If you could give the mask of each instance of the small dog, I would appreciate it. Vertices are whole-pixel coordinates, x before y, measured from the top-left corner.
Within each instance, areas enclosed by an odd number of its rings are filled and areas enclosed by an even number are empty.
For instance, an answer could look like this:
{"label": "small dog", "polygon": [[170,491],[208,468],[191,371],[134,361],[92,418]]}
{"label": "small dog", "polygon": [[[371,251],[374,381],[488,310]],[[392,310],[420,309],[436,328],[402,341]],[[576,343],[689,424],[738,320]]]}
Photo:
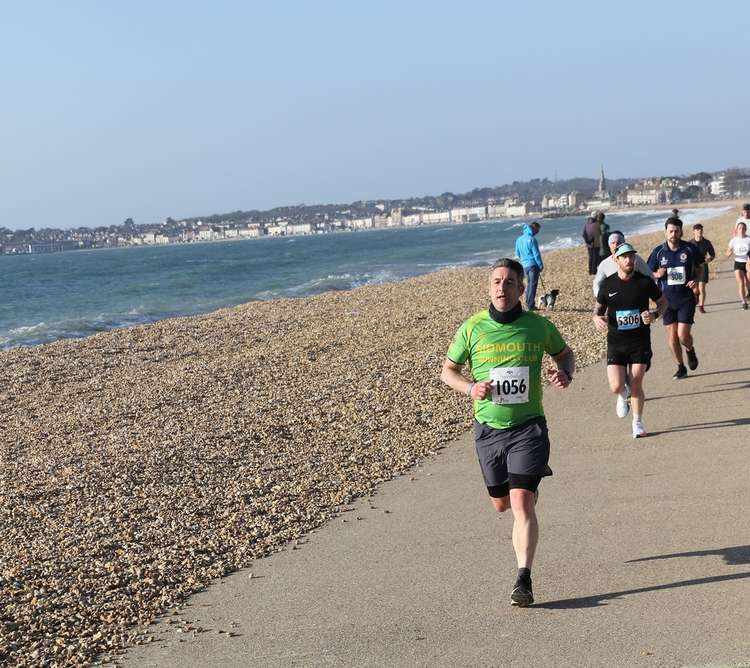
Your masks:
{"label": "small dog", "polygon": [[548,310],[554,310],[557,298],[560,293],[560,289],[552,289],[550,292],[546,293],[539,298],[539,303],[540,307],[543,307]]}

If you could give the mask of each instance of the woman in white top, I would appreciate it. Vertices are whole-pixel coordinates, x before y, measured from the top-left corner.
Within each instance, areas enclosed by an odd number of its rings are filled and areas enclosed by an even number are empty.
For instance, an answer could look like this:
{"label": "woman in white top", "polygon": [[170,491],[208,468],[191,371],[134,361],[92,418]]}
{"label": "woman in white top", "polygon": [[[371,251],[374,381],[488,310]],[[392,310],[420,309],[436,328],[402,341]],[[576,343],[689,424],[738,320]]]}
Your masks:
{"label": "woman in white top", "polygon": [[750,237],[746,236],[747,226],[745,222],[738,221],[735,227],[735,236],[729,241],[729,245],[725,253],[726,257],[734,256],[734,272],[743,309],[748,310],[748,294],[750,294],[750,281],[748,281],[748,255],[750,251]]}

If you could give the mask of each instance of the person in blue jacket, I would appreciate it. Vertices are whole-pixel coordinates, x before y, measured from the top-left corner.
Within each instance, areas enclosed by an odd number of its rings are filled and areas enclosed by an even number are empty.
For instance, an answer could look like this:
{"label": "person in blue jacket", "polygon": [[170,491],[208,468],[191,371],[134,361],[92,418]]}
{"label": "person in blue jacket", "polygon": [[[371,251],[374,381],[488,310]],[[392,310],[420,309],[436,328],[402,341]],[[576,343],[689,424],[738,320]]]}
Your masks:
{"label": "person in blue jacket", "polygon": [[538,222],[523,225],[521,236],[516,240],[515,247],[515,254],[520,260],[523,267],[527,284],[526,295],[526,304],[529,311],[537,310],[535,304],[535,300],[537,285],[540,273],[542,272],[544,267],[539,248],[535,235],[539,232],[540,226]]}

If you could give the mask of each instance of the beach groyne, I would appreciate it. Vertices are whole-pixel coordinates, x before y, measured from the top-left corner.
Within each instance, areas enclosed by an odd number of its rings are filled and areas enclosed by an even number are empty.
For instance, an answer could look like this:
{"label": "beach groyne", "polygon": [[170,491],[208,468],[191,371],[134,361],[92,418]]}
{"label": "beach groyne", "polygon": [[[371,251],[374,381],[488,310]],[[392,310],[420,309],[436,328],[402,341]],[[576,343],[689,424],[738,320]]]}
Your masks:
{"label": "beach groyne", "polygon": [[[249,304],[208,314],[3,353],[0,374],[0,524],[0,661],[18,665],[75,665],[150,639],[140,629],[158,614],[179,604],[214,579],[284,546],[332,517],[355,497],[373,494],[378,483],[406,471],[416,462],[439,449],[470,426],[466,400],[442,387],[437,377],[449,342],[462,319],[486,305],[486,268],[450,270],[405,281],[302,299]],[[580,366],[598,362],[606,345],[589,318],[593,301],[583,248],[547,254],[544,285],[562,290],[555,311],[548,314],[575,350]],[[731,231],[734,213],[704,225],[719,252]],[[643,255],[663,237],[658,233],[633,240]]]}

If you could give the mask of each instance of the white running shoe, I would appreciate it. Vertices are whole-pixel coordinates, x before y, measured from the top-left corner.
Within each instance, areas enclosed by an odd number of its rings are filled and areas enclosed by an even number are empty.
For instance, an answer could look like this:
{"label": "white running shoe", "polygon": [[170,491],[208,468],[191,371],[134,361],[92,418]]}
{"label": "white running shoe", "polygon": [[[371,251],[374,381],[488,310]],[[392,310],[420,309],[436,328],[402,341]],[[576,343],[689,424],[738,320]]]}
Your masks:
{"label": "white running shoe", "polygon": [[616,413],[618,418],[624,418],[629,414],[630,408],[626,393],[624,392],[617,395],[616,406]]}
{"label": "white running shoe", "polygon": [[632,430],[633,438],[638,438],[647,436],[646,430],[642,420],[640,417],[634,417],[632,424]]}

